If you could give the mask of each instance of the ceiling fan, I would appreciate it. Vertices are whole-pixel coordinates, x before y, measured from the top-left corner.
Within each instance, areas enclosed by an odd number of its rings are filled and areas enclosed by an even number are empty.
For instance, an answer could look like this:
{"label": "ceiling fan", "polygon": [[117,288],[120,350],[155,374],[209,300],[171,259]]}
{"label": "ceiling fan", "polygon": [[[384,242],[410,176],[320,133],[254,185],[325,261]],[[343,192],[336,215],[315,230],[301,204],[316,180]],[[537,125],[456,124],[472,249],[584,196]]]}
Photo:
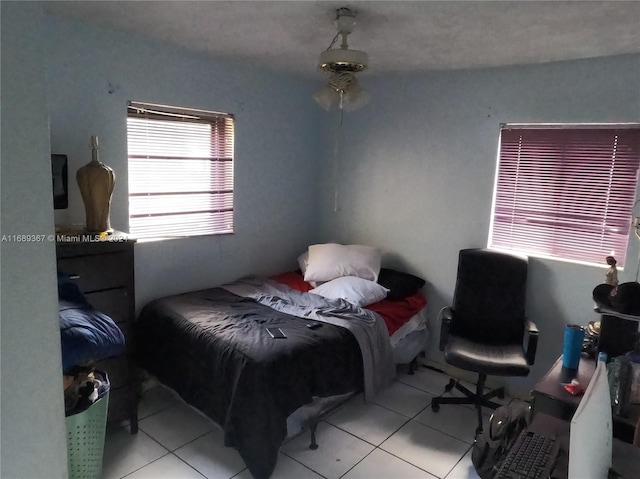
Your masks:
{"label": "ceiling fan", "polygon": [[[342,111],[350,112],[366,105],[372,96],[361,88],[355,74],[364,71],[368,66],[368,56],[366,52],[348,48],[347,37],[353,31],[355,24],[355,12],[348,8],[339,8],[336,12],[335,24],[338,31],[328,48],[320,54],[318,68],[322,71],[329,73],[328,83],[314,94],[314,99],[324,110],[329,110],[333,107],[337,107]],[[340,36],[341,43],[339,48],[333,48]]]}

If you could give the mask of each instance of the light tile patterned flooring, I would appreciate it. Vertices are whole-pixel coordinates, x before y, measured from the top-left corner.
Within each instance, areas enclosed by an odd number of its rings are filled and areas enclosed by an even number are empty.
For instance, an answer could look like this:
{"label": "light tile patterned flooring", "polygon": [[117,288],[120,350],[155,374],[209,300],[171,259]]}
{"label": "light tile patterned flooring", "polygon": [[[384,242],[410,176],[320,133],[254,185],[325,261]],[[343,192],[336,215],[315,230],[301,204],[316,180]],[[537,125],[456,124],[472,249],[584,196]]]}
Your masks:
{"label": "light tile patterned flooring", "polygon": [[[318,450],[310,450],[308,431],[282,445],[273,479],[436,479],[478,479],[471,461],[471,451],[476,423],[475,411],[469,406],[443,405],[437,414],[432,412],[429,406],[433,397],[442,393],[449,380],[448,376],[421,366],[413,376],[401,371],[393,384],[370,403],[364,403],[362,396],[357,396],[320,423],[317,432]],[[105,445],[103,479],[172,478],[251,479],[251,475],[236,450],[224,446],[221,429],[200,413],[180,400],[171,390],[158,386],[146,392],[142,399],[139,410],[139,434],[130,435],[127,427],[108,431]]]}

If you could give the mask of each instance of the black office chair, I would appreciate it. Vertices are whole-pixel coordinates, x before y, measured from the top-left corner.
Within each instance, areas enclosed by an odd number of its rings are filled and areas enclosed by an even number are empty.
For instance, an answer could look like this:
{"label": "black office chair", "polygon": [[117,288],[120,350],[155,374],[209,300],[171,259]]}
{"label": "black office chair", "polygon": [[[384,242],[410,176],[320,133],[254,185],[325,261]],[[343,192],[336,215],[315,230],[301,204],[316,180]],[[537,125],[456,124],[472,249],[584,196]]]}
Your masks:
{"label": "black office chair", "polygon": [[[437,413],[441,404],[474,404],[479,418],[476,434],[482,433],[482,406],[494,409],[500,405],[490,400],[495,397],[504,398],[503,386],[486,394],[483,389],[487,375],[506,376],[527,376],[535,358],[538,334],[536,326],[525,317],[525,306],[528,258],[484,249],[466,249],[460,251],[456,284],[452,306],[443,309],[440,314],[441,319],[440,350],[444,352],[445,361],[453,366],[479,374],[475,394],[452,378],[444,390],[448,392],[455,388],[463,393],[466,397],[437,397],[432,400],[431,409]],[[528,334],[526,352],[523,347],[525,330]]]}

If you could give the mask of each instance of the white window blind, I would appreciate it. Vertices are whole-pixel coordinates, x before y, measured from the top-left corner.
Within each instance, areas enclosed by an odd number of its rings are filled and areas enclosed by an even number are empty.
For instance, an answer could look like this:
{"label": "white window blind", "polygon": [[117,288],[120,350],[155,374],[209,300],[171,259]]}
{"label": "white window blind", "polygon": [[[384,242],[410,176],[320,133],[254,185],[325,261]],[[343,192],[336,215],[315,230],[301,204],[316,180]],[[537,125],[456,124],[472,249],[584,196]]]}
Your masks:
{"label": "white window blind", "polygon": [[489,243],[490,247],[512,250],[528,254],[603,265],[608,254],[615,256],[620,267],[624,266],[640,161],[640,128],[611,129],[605,128],[502,128],[501,135],[498,170]]}
{"label": "white window blind", "polygon": [[226,233],[233,233],[233,189],[234,121],[232,115],[148,104],[129,102],[127,123],[129,191],[129,225],[131,234],[138,238],[167,238]]}

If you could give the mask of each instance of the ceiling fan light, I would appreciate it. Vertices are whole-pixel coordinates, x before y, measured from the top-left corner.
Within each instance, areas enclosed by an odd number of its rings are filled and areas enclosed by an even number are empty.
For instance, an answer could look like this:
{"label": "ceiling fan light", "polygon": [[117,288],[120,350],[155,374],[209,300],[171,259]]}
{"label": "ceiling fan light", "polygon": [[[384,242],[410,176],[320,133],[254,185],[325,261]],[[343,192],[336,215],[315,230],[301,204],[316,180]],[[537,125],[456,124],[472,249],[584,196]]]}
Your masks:
{"label": "ceiling fan light", "polygon": [[360,108],[364,107],[371,100],[371,95],[367,92],[358,87],[358,91],[347,91],[343,96],[342,107],[345,112],[351,112]]}
{"label": "ceiling fan light", "polygon": [[[355,13],[347,7],[337,9],[336,25],[338,32],[327,49],[319,55],[318,69],[329,73],[329,81],[327,85],[313,95],[315,100],[322,108],[328,111],[335,105],[342,111],[352,111],[367,104],[371,96],[359,87],[355,74],[364,71],[368,66],[368,54],[362,51],[348,49],[347,36],[352,33],[355,22]],[[336,41],[342,35],[342,41],[339,48],[333,48]]]}
{"label": "ceiling fan light", "polygon": [[317,104],[324,109],[328,111],[337,103],[339,99],[339,95],[334,89],[327,85],[326,85],[314,93],[313,97]]}

